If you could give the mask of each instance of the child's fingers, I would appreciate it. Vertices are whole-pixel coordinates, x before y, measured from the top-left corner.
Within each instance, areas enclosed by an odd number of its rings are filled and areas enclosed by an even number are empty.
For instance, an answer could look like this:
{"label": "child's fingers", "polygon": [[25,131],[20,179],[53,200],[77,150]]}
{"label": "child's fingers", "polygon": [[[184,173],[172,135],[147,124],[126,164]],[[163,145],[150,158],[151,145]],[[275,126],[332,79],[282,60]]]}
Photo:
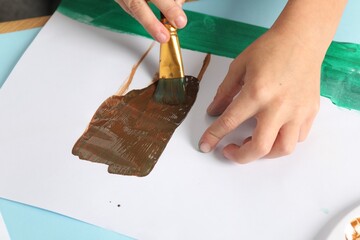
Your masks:
{"label": "child's fingers", "polygon": [[164,14],[167,19],[174,27],[179,28],[184,28],[187,23],[187,18],[185,14],[180,5],[176,2],[172,0],[152,0],[152,1],[159,10]]}
{"label": "child's fingers", "polygon": [[149,7],[146,1],[142,0],[117,0],[120,6],[137,20],[150,34],[153,38],[159,42],[163,43],[168,41],[170,37],[167,29],[160,22]]}
{"label": "child's fingers", "polygon": [[185,0],[175,0],[176,4],[177,3],[181,8],[182,6],[185,2]]}
{"label": "child's fingers", "polygon": [[251,117],[257,112],[258,108],[257,104],[246,96],[240,94],[227,108],[221,116],[213,122],[210,126],[204,133],[200,139],[199,143],[199,147],[200,151],[204,152],[208,152],[212,151],[221,139],[236,128],[242,123],[246,120]]}
{"label": "child's fingers", "polygon": [[291,154],[295,148],[299,138],[300,125],[293,123],[288,123],[281,127],[281,128],[277,136],[274,144],[272,147],[271,151],[265,156],[263,157],[268,158],[275,158]]}
{"label": "child's fingers", "polygon": [[280,123],[277,119],[270,116],[258,119],[256,128],[251,139],[246,141],[243,145],[239,146],[235,144],[231,144],[227,146],[223,149],[223,153],[225,157],[238,163],[247,163],[261,158],[265,156],[270,153],[280,128]]}

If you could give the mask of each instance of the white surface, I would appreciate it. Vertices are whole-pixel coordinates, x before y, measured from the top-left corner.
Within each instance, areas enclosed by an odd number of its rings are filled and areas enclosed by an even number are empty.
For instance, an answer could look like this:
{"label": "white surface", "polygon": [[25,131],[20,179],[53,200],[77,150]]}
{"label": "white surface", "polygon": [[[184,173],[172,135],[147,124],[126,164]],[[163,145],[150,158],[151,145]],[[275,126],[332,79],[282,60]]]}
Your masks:
{"label": "white surface", "polygon": [[[203,154],[197,151],[197,141],[212,119],[206,115],[205,110],[227,70],[230,59],[213,56],[201,85],[197,101],[186,119],[176,131],[156,166],[149,176],[142,178],[107,174],[107,166],[79,160],[71,154],[72,146],[84,130],[99,105],[117,90],[128,75],[132,66],[152,42],[140,37],[118,34],[80,24],[56,13],[28,49],[0,91],[0,196],[57,212],[141,239],[312,239],[336,213],[348,205],[360,199],[360,189],[353,187],[358,178],[360,165],[358,150],[360,135],[360,113],[337,108],[326,99],[321,99],[322,106],[309,137],[305,143],[299,144],[293,155],[275,160],[263,160],[247,165],[236,165],[223,160],[218,150],[210,154]],[[157,47],[144,62],[135,76],[133,87],[146,86],[157,69],[158,53]],[[197,76],[205,54],[190,51],[183,51],[186,73]],[[240,141],[249,135],[254,125],[254,121],[248,121],[234,134],[226,138]]]}
{"label": "white surface", "polygon": [[10,240],[10,238],[7,230],[6,225],[3,219],[1,212],[0,213],[0,239],[3,240]]}
{"label": "white surface", "polygon": [[[357,218],[360,218],[360,205],[353,209],[346,215],[346,216],[342,218],[336,226],[331,232],[327,240],[333,240],[346,239],[344,238],[345,234],[345,229],[351,227],[350,222]],[[350,240],[351,240],[351,238],[347,238]]]}

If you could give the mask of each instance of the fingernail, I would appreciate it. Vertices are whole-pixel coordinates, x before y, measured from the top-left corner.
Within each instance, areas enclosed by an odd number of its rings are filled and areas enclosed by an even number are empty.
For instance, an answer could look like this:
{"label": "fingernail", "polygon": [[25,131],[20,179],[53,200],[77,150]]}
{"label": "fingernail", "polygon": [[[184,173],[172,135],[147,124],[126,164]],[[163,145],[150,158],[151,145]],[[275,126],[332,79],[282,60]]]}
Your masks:
{"label": "fingernail", "polygon": [[158,42],[162,43],[166,42],[167,38],[165,34],[161,32],[159,32],[155,37]]}
{"label": "fingernail", "polygon": [[211,148],[209,144],[207,143],[201,143],[199,146],[200,151],[204,153],[207,153],[211,151]]}
{"label": "fingernail", "polygon": [[178,16],[175,20],[175,24],[177,28],[183,28],[186,24],[186,20],[184,16]]}

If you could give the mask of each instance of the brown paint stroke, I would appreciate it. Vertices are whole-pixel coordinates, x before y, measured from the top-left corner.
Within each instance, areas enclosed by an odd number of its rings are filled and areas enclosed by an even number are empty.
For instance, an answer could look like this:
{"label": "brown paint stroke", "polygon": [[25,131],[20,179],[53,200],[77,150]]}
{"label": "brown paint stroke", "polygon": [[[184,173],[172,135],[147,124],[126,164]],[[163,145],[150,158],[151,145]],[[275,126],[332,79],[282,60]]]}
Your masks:
{"label": "brown paint stroke", "polygon": [[[153,99],[153,95],[156,89],[157,81],[143,89],[131,91],[124,96],[119,96],[115,95],[107,99],[98,109],[92,119],[87,129],[75,144],[73,148],[72,153],[81,159],[105,164],[109,165],[107,172],[124,175],[145,176],[149,174],[154,167],[175,130],[179,126],[186,116],[195,101],[199,87],[199,80],[191,76],[185,76],[185,86],[187,98],[185,103],[180,105],[168,105],[157,102]],[[200,73],[205,71],[210,58],[208,57],[204,64]]]}
{"label": "brown paint stroke", "polygon": [[201,81],[203,77],[210,62],[211,58],[211,54],[207,54],[203,61],[203,64],[199,72],[197,79],[200,81]]}

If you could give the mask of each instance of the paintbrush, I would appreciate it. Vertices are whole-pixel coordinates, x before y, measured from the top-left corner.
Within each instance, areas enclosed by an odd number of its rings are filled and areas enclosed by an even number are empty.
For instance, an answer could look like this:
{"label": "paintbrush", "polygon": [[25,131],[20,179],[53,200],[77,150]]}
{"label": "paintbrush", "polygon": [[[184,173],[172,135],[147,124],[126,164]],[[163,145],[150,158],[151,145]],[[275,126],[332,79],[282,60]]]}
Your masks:
{"label": "paintbrush", "polygon": [[160,48],[159,74],[159,78],[154,96],[155,100],[162,103],[174,105],[184,103],[186,99],[186,94],[184,82],[185,78],[183,66],[182,58],[179,41],[177,33],[177,29],[171,25],[161,12],[161,21],[164,25],[170,32],[170,40],[165,43],[161,43]]}

